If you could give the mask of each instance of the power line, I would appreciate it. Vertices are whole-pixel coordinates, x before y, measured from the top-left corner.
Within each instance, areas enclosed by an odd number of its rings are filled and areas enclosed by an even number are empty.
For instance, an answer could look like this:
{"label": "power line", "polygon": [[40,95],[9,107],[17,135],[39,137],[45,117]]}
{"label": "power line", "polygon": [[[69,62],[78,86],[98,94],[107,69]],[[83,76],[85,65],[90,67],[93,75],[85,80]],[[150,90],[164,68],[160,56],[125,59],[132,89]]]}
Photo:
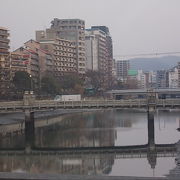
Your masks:
{"label": "power line", "polygon": [[180,54],[180,52],[176,51],[177,52],[167,52],[153,53],[147,53],[133,54],[119,55],[114,55],[114,57],[129,57],[144,56],[154,56],[167,55],[171,55]]}
{"label": "power line", "polygon": [[[180,56],[180,50],[179,52],[177,51],[175,52],[167,52],[153,53],[146,53],[132,54],[128,54],[124,55],[120,54],[119,55],[117,54],[113,55],[113,58],[129,58],[132,57],[130,58],[135,57],[141,57],[156,56],[171,55],[178,55],[179,54]],[[87,55],[85,56],[88,57],[100,57],[97,55],[98,56],[89,55],[91,56]]]}

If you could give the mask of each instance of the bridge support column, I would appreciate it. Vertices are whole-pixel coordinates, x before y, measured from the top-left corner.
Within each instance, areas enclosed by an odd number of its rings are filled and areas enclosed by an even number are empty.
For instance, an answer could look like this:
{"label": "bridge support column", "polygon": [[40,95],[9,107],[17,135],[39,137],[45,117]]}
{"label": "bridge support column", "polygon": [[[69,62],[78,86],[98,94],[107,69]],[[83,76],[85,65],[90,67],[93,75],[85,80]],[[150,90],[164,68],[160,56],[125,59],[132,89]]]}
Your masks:
{"label": "bridge support column", "polygon": [[34,112],[32,112],[29,110],[25,110],[25,151],[28,155],[31,151],[31,150],[34,146],[34,135],[35,131],[34,124]]}
{"label": "bridge support column", "polygon": [[35,97],[32,91],[28,92],[30,91],[25,91],[24,97],[23,98],[25,110],[24,109],[25,117],[25,149],[26,153],[30,153],[31,151],[31,149],[34,145],[34,111],[33,113],[32,108],[33,106],[35,101]]}
{"label": "bridge support column", "polygon": [[149,148],[147,154],[147,158],[150,165],[152,169],[154,169],[156,165],[157,154],[155,146],[155,138],[154,125],[154,121],[155,107],[151,105],[148,106],[148,112],[147,110],[148,116],[148,146]]}
{"label": "bridge support column", "polygon": [[154,130],[154,117],[155,109],[153,107],[149,107],[148,110],[147,114],[148,112],[148,144],[150,148],[151,149],[155,149],[155,145]]}

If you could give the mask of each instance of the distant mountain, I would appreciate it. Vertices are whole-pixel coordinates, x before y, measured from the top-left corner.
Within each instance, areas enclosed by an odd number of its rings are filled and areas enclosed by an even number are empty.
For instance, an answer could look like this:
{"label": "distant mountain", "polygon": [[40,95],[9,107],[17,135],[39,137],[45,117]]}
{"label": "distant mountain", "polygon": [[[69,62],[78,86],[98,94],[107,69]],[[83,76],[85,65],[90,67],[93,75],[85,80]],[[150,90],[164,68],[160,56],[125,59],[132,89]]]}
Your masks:
{"label": "distant mountain", "polygon": [[145,71],[151,71],[151,70],[155,71],[164,69],[164,70],[173,68],[173,67],[177,65],[177,62],[180,62],[180,57],[178,56],[163,56],[165,57],[149,58],[138,58],[130,59],[130,63],[131,69],[137,70],[141,69]]}

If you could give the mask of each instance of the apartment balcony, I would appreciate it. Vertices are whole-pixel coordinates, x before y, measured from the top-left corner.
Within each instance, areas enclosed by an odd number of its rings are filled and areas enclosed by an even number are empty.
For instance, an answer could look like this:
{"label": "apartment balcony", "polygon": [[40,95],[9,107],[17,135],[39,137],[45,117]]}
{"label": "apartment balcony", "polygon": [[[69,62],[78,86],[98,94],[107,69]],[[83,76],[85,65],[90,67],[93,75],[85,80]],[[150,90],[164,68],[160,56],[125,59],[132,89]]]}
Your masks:
{"label": "apartment balcony", "polygon": [[4,44],[0,43],[0,48],[3,49],[9,49],[11,47],[7,44]]}
{"label": "apartment balcony", "polygon": [[9,54],[8,50],[4,49],[1,49],[0,47],[0,55],[3,55],[8,56]]}
{"label": "apartment balcony", "polygon": [[0,35],[5,36],[9,36],[10,34],[6,31],[4,31],[0,30]]}
{"label": "apartment balcony", "polygon": [[10,43],[9,42],[11,41],[9,39],[0,37],[0,42]]}

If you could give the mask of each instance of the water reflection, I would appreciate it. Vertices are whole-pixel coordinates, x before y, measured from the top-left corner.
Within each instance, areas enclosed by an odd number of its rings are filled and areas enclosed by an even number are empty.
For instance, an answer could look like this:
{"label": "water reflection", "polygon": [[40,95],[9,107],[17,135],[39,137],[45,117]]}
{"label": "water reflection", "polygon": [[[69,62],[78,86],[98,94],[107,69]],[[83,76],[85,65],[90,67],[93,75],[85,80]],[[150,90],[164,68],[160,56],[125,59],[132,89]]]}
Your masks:
{"label": "water reflection", "polygon": [[[155,147],[155,144],[168,144],[175,143],[180,139],[179,134],[176,130],[179,124],[179,112],[166,112],[160,111],[155,116],[155,120],[147,121],[147,113],[142,111],[120,110],[108,110],[106,111],[102,111],[90,113],[81,113],[74,115],[70,115],[62,117],[56,117],[49,119],[43,119],[36,122],[35,141],[35,145],[38,147],[91,147],[114,146],[121,146],[128,145],[129,149],[129,153],[111,154],[69,155],[51,155],[47,156],[43,155],[31,155],[27,156],[23,155],[19,156],[7,156],[9,157],[0,156],[0,171],[8,171],[40,173],[78,174],[95,174],[119,175],[146,176],[162,176],[169,174],[169,170],[173,171],[172,169],[177,168],[174,157],[176,153],[174,150],[167,153],[163,153],[163,149],[160,145]],[[1,138],[1,145],[6,145],[10,146],[13,141],[13,146],[20,146],[24,140],[23,137],[18,135]],[[147,145],[146,150],[142,150],[144,146],[139,151],[133,151],[136,153],[131,153],[131,150],[136,147],[142,147],[136,145]],[[146,130],[148,126],[149,131]]]}
{"label": "water reflection", "polygon": [[105,111],[103,112],[92,113],[82,114],[78,114],[66,117],[61,121],[52,125],[48,125],[50,126],[36,128],[36,130],[35,134],[36,140],[35,145],[38,147],[95,147],[110,146],[114,146],[115,144],[116,135],[115,124],[113,116],[113,111]]}

